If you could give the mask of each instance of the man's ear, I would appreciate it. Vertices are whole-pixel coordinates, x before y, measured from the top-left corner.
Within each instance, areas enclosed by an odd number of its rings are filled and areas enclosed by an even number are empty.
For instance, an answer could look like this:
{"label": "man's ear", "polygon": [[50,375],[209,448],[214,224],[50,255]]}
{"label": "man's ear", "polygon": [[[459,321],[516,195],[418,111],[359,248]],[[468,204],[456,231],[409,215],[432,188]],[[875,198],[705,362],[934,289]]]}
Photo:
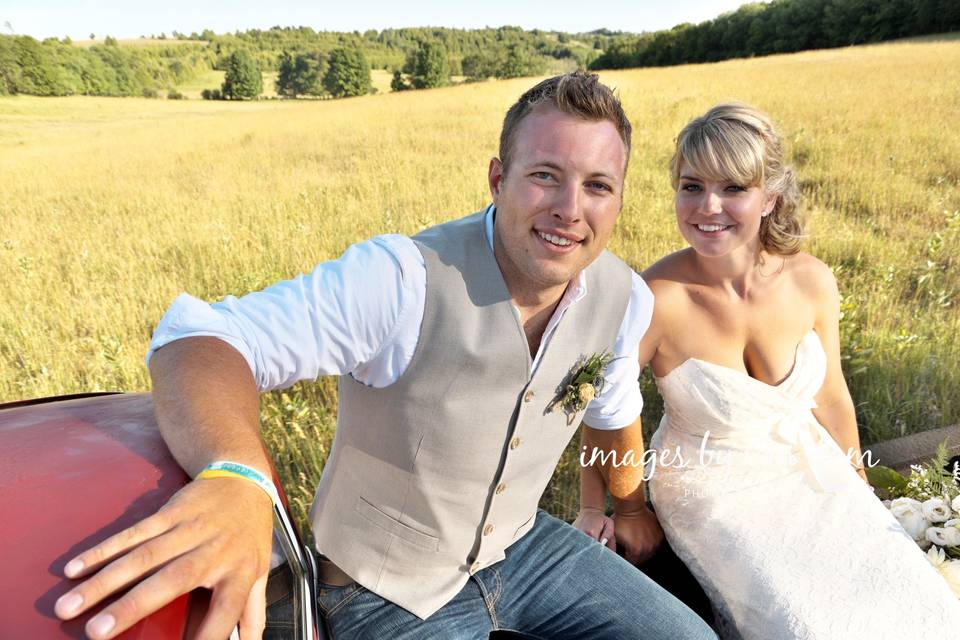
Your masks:
{"label": "man's ear", "polygon": [[499,158],[493,157],[490,161],[488,171],[488,183],[493,202],[496,205],[501,188],[501,182],[504,176],[503,165]]}

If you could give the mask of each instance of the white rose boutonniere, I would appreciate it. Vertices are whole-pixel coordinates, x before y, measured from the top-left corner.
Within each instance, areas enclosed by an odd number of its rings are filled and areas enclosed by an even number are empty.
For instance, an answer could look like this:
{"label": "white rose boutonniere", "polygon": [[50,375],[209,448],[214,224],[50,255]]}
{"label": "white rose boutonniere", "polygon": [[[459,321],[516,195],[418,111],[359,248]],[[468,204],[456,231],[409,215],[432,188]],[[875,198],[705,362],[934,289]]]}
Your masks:
{"label": "white rose boutonniere", "polygon": [[568,416],[568,424],[572,423],[576,414],[584,410],[589,403],[601,393],[606,383],[604,375],[606,368],[615,358],[607,351],[589,356],[582,356],[572,368],[557,390],[557,395],[548,407],[548,411],[554,411],[561,408]]}

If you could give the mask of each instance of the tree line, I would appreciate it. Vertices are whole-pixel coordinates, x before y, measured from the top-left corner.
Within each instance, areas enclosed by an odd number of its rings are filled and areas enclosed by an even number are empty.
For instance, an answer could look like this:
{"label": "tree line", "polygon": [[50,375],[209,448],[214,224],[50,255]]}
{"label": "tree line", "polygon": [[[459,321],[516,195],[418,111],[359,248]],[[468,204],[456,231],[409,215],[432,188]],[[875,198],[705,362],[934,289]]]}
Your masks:
{"label": "tree line", "polygon": [[767,4],[756,2],[697,25],[681,24],[669,30],[614,38],[607,49],[589,65],[592,70],[711,62],[727,59],[869,43],[905,37],[960,30],[960,0],[773,0]]}
{"label": "tree line", "polygon": [[538,75],[576,67],[600,69],[681,64],[857,44],[960,29],[960,0],[773,0],[767,4],[754,2],[705,23],[681,25],[654,33],[634,34],[601,30],[577,34],[506,27],[478,29],[417,28],[359,32],[319,32],[307,27],[280,27],[223,34],[206,30],[188,35],[174,32],[177,43],[140,47],[123,46],[110,36],[101,44],[80,48],[67,39],[50,38],[40,42],[28,36],[0,36],[0,94],[136,96],[154,96],[166,88],[170,97],[178,97],[175,87],[212,68],[226,72],[222,86],[203,91],[206,98],[247,98],[261,95],[263,71],[277,72],[276,90],[282,97],[362,95],[370,91],[370,68],[393,72],[392,90],[420,89],[448,85],[454,75],[474,80]]}
{"label": "tree line", "polygon": [[0,35],[0,94],[129,96],[156,95],[213,68],[231,74],[231,82],[205,92],[208,97],[245,97],[256,83],[252,69],[278,72],[278,95],[352,95],[369,88],[369,68],[381,68],[395,73],[395,88],[423,88],[448,84],[452,75],[463,75],[471,79],[539,74],[558,64],[568,67],[584,66],[597,57],[616,34],[603,30],[581,35],[506,27],[469,30],[438,28],[388,29],[377,32],[318,32],[308,27],[278,27],[219,35],[207,30],[189,35],[173,32],[178,42],[147,47],[127,46],[108,36],[103,43],[87,47],[76,46],[69,38],[38,41],[32,37]]}
{"label": "tree line", "polygon": [[159,89],[173,87],[196,76],[200,72],[209,69],[215,62],[211,52],[203,45],[189,44],[142,47],[119,46],[114,38],[107,38],[104,43],[85,48],[52,38],[40,42],[29,36],[12,36],[0,35],[0,95],[21,93],[44,96],[63,96],[77,94],[104,96],[156,96]]}

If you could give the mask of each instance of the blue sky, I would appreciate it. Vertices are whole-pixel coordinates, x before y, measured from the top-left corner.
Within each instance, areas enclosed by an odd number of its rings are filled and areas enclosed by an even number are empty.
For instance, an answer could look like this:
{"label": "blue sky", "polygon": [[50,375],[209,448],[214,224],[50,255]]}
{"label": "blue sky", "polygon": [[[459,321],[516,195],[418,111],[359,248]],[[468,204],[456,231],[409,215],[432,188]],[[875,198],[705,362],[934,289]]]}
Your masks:
{"label": "blue sky", "polygon": [[675,0],[671,1],[611,0],[600,2],[586,0],[480,0],[469,2],[450,0],[395,1],[379,0],[274,0],[169,0],[146,2],[139,0],[0,0],[0,32],[31,35],[37,38],[69,36],[74,39],[86,39],[90,33],[126,38],[177,31],[188,33],[209,28],[218,33],[275,26],[308,26],[318,30],[344,31],[422,26],[440,26],[466,28],[507,25],[573,32],[588,31],[599,28],[637,32],[668,28],[683,22],[700,22],[736,8],[748,0]]}

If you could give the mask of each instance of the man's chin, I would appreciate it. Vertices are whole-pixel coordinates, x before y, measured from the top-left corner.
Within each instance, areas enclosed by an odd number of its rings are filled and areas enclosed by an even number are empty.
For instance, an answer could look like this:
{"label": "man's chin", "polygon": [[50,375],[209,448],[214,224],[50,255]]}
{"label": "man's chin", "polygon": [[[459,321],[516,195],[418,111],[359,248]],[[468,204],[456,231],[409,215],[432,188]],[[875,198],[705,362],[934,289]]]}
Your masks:
{"label": "man's chin", "polygon": [[567,285],[570,281],[574,279],[581,269],[577,266],[563,265],[544,265],[540,264],[534,271],[532,279],[546,289],[554,288],[563,285]]}

